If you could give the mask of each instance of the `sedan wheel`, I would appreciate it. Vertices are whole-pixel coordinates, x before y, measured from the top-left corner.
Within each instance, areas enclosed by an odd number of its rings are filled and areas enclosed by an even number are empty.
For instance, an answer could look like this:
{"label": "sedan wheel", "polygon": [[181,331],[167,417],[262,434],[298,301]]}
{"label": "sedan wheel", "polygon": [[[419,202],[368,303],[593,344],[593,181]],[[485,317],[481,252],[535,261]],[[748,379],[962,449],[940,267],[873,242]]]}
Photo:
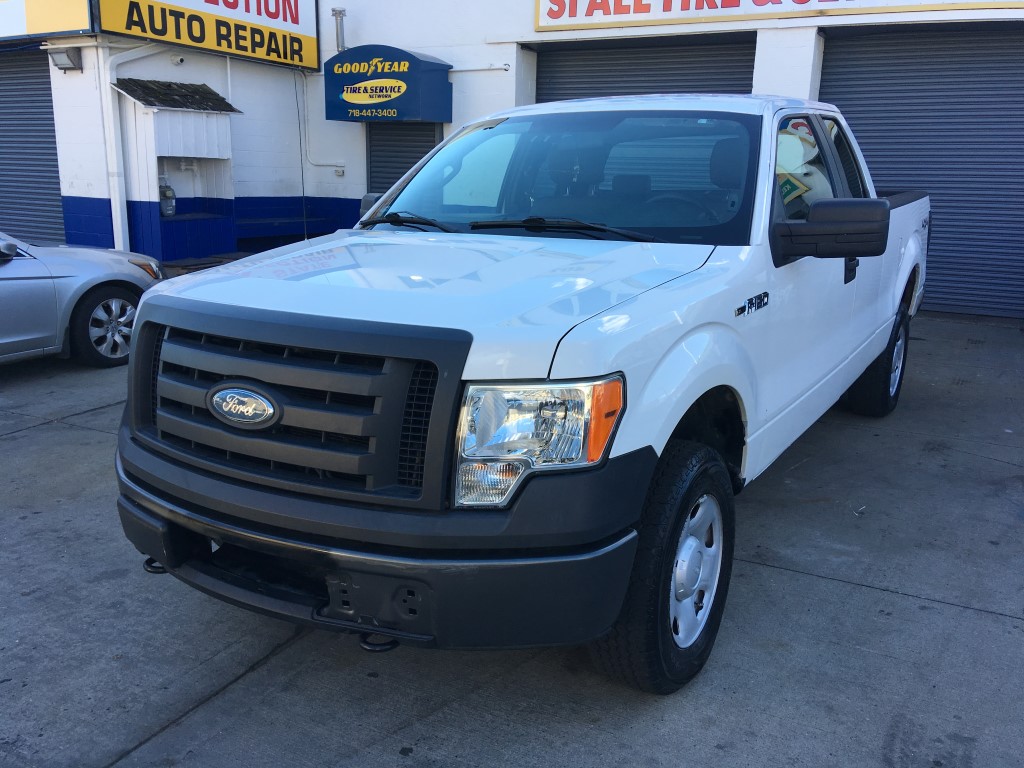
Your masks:
{"label": "sedan wheel", "polygon": [[72,315],[70,330],[72,350],[76,358],[85,364],[97,367],[108,367],[123,364],[127,362],[139,295],[121,286],[100,286],[87,293],[79,302]]}

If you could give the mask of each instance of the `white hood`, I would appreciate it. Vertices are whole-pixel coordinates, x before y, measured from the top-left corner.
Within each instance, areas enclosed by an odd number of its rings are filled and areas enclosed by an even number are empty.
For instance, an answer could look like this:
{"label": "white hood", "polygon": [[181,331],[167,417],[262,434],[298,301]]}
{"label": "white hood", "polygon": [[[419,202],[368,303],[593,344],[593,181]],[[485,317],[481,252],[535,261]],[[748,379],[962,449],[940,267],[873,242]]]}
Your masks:
{"label": "white hood", "polygon": [[557,342],[575,325],[643,292],[701,267],[714,246],[575,239],[384,231],[343,231],[163,283],[151,291],[220,304],[269,310],[283,310],[317,316],[461,329],[471,332],[474,339],[464,375],[465,379],[546,378]]}

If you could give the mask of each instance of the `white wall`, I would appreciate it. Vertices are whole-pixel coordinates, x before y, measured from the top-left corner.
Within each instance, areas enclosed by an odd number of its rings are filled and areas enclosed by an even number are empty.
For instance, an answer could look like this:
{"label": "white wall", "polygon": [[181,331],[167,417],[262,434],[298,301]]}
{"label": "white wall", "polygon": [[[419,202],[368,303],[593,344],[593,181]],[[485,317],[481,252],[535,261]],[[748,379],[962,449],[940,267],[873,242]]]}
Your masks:
{"label": "white wall", "polygon": [[[179,195],[213,197],[258,196],[297,196],[301,194],[301,170],[292,70],[229,59],[223,56],[159,46],[153,54],[120,66],[117,76],[166,81],[207,84],[242,113],[225,116],[209,116],[210,141],[218,146],[189,152],[183,146],[173,147],[172,136],[164,136],[157,154],[174,156],[161,161],[161,170]],[[197,171],[181,170],[180,158],[200,155],[230,157],[229,163],[197,163]],[[165,122],[175,122],[175,116],[170,113],[160,113]],[[187,113],[176,116],[180,122]],[[131,199],[157,199],[149,196]]]}
{"label": "white wall", "polygon": [[[122,77],[190,83],[205,83],[230,101],[228,94],[229,86],[228,72],[229,68],[225,57],[191,50],[154,44],[152,53],[144,57],[122,64],[117,71],[117,76]],[[173,63],[180,59],[185,60],[180,64]],[[124,38],[117,41],[124,42]],[[116,38],[107,38],[112,41]]]}
{"label": "white wall", "polygon": [[[213,178],[204,173],[203,189],[216,191],[206,196],[269,197],[321,196],[354,198],[363,195],[365,172],[363,126],[325,122],[324,116],[322,75],[306,75],[296,70],[162,46],[152,55],[124,64],[117,73],[121,77],[208,84],[241,112],[230,116],[230,194],[224,194],[219,164]],[[187,172],[183,176],[174,164],[164,164],[170,178],[187,190],[195,180]],[[310,127],[308,138],[302,127],[308,123]],[[335,168],[344,168],[344,175],[336,175]],[[181,56],[185,63],[175,63]]]}
{"label": "white wall", "polygon": [[[366,192],[366,170],[365,127],[361,124],[325,120],[324,77],[320,74],[297,74],[296,78],[304,106],[302,116],[304,151],[306,162],[306,186],[308,196],[358,198]],[[335,36],[331,27],[331,40]]]}
{"label": "white wall", "polygon": [[762,29],[757,32],[754,73],[752,92],[757,94],[786,96],[808,99],[817,99],[820,80],[824,46],[824,41],[817,27]]}
{"label": "white wall", "polygon": [[153,111],[122,95],[119,103],[122,129],[122,139],[125,161],[125,185],[126,199],[131,201],[154,202],[158,200],[157,158],[154,133]]}
{"label": "white wall", "polygon": [[174,189],[177,197],[210,198],[220,198],[229,199],[234,197],[234,193],[230,170],[231,165],[229,160],[173,156],[159,156],[155,159],[156,187],[158,191],[160,177],[166,179],[166,183]]}
{"label": "white wall", "polygon": [[227,159],[232,158],[231,145],[231,127],[229,114],[216,112],[203,112],[179,109],[159,109],[151,111],[155,134],[155,147],[157,155],[168,156]]}
{"label": "white wall", "polygon": [[100,106],[100,76],[95,48],[84,48],[82,52],[83,72],[62,72],[51,66],[51,86],[53,99],[57,149],[62,195],[98,198],[109,198],[102,112]]}
{"label": "white wall", "polygon": [[303,195],[299,120],[297,106],[297,86],[294,72],[288,69],[240,61],[231,61],[231,103],[242,112],[231,116],[233,153],[232,168],[236,197],[264,196],[280,197]]}

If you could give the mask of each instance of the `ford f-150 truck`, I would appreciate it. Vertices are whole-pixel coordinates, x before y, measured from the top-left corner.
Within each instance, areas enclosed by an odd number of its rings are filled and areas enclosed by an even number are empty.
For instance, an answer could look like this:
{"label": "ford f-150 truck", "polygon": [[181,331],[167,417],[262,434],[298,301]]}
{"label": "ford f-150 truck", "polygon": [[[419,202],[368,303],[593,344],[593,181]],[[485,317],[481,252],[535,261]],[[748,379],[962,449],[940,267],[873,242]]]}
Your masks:
{"label": "ford f-150 truck", "polygon": [[119,513],[126,535],[146,557],[147,570],[165,572],[228,602],[304,624],[360,634],[365,648],[383,650],[399,642],[438,648],[487,648],[590,643],[598,666],[643,690],[665,693],[678,689],[706,663],[722,618],[734,554],[734,497],[839,399],[861,415],[884,416],[900,398],[909,334],[924,284],[930,201],[923,193],[878,193],[846,122],[831,105],[783,98],[671,95],[575,101],[517,108],[468,125],[443,143],[370,207],[356,227],[157,285],[141,301],[135,325],[128,402],[118,441]]}

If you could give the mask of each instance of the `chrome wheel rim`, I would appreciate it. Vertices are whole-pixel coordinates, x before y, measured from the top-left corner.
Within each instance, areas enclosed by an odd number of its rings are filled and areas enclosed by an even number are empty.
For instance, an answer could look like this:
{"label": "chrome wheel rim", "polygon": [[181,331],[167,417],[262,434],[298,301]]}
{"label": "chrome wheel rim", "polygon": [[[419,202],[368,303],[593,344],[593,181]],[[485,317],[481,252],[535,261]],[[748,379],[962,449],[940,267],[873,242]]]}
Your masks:
{"label": "chrome wheel rim", "polygon": [[720,504],[714,496],[706,494],[700,497],[689,510],[678,542],[669,591],[669,622],[674,641],[679,648],[686,648],[694,643],[706,624],[713,605],[721,571],[723,550],[723,518]]}
{"label": "chrome wheel rim", "polygon": [[95,307],[89,318],[89,338],[95,349],[105,357],[113,359],[122,358],[128,354],[136,308],[131,302],[118,298],[111,298],[105,300]]}
{"label": "chrome wheel rim", "polygon": [[905,325],[901,323],[899,329],[898,334],[894,348],[890,378],[889,387],[889,396],[894,397],[899,386],[903,363],[906,343],[905,330]]}

